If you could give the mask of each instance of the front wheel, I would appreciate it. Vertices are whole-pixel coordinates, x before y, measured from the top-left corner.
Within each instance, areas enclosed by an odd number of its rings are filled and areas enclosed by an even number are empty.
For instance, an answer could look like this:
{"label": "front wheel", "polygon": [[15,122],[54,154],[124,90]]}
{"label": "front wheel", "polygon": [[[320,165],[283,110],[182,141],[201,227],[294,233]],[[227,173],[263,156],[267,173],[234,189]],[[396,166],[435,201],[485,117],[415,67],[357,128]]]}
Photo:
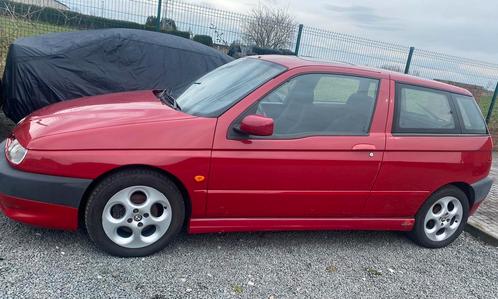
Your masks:
{"label": "front wheel", "polygon": [[441,189],[436,192],[426,201],[417,214],[414,228],[410,236],[419,244],[425,247],[432,248],[438,248],[446,246],[453,242],[459,236],[463,230],[468,218],[469,204],[467,196],[459,189],[453,186],[449,186]]}
{"label": "front wheel", "polygon": [[151,170],[136,169],[119,172],[105,178],[101,181],[91,193],[85,211],[85,222],[89,236],[96,245],[113,255],[128,257],[149,255],[165,247],[180,231],[185,217],[185,206],[181,193],[173,182],[166,176]]}

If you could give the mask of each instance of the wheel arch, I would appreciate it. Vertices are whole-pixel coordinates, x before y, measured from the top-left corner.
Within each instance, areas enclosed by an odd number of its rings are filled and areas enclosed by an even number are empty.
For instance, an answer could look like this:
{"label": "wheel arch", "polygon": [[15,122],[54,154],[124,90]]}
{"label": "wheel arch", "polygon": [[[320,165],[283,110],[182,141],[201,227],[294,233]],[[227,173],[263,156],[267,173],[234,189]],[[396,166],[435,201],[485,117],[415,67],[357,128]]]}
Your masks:
{"label": "wheel arch", "polygon": [[85,191],[79,205],[78,210],[78,226],[84,228],[84,218],[85,210],[89,197],[91,193],[98,184],[104,179],[109,176],[119,172],[133,169],[142,169],[151,170],[159,173],[166,176],[177,186],[181,193],[185,204],[185,225],[190,217],[192,209],[190,196],[184,184],[176,176],[169,172],[163,169],[156,167],[148,165],[138,164],[134,164],[130,165],[126,165],[117,167],[110,170],[100,175],[92,181]]}
{"label": "wheel arch", "polygon": [[465,182],[452,182],[442,186],[431,193],[431,195],[440,190],[446,187],[451,186],[455,187],[459,189],[463,192],[464,192],[467,197],[469,205],[469,210],[471,210],[474,204],[475,200],[475,194],[474,190],[471,185]]}
{"label": "wheel arch", "polygon": [[[474,190],[470,184],[463,182],[452,182],[439,187],[435,190],[431,194],[420,207],[417,212],[413,229],[409,234],[412,239],[421,246],[429,248],[440,248],[448,245],[454,241],[460,234],[463,230],[468,217],[474,200]],[[445,233],[447,228],[453,224],[458,211],[458,209],[451,219],[447,217],[448,213],[448,206],[446,206],[446,214],[432,215],[434,218],[427,219],[427,215],[434,208],[436,203],[442,200],[449,195],[455,198],[455,194],[460,194],[460,198],[463,193],[469,201],[459,200],[462,204],[462,210],[458,219],[459,223],[457,227],[449,231],[449,234],[444,235],[438,239],[436,235]],[[427,227],[429,220],[434,222],[432,227]],[[441,221],[441,225],[436,224]],[[436,226],[436,230],[431,229]],[[439,203],[445,205],[448,203]],[[465,208],[468,209],[466,214]],[[443,220],[442,216],[446,216]],[[440,212],[437,210],[436,214]]]}
{"label": "wheel arch", "polygon": [[473,188],[470,184],[463,182],[454,182],[456,183],[451,183],[451,185],[454,185],[465,193],[469,201],[469,209],[472,209],[473,206],[475,201],[475,192]]}

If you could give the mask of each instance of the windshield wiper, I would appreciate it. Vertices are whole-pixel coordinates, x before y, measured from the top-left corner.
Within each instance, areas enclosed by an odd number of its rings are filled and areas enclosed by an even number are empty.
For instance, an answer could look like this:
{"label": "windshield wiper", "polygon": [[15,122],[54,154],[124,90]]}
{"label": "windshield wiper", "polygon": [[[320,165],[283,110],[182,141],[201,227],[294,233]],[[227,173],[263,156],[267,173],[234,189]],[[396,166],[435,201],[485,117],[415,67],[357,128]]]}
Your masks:
{"label": "windshield wiper", "polygon": [[164,102],[167,101],[168,104],[176,110],[177,110],[181,111],[181,107],[178,104],[176,98],[171,95],[171,92],[166,89],[165,89],[159,93],[159,99]]}

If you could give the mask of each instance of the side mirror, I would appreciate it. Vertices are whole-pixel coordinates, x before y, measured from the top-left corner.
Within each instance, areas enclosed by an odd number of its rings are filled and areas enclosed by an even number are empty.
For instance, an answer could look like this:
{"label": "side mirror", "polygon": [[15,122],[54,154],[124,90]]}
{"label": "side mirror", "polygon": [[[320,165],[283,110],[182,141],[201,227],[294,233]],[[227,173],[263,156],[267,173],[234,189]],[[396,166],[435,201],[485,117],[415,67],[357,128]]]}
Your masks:
{"label": "side mirror", "polygon": [[249,115],[244,117],[240,124],[238,131],[249,135],[260,136],[272,136],[274,129],[274,122],[272,118],[265,117],[260,115]]}

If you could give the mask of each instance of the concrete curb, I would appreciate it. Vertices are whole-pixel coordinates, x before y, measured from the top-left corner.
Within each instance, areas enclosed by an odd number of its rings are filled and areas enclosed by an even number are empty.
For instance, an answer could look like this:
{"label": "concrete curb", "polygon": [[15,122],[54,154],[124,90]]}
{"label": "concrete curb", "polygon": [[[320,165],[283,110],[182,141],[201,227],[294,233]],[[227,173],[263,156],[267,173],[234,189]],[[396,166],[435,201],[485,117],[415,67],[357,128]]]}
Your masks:
{"label": "concrete curb", "polygon": [[470,222],[466,225],[464,230],[472,235],[476,238],[489,244],[493,246],[498,247],[498,238],[490,233],[485,231],[485,230],[475,223]]}

